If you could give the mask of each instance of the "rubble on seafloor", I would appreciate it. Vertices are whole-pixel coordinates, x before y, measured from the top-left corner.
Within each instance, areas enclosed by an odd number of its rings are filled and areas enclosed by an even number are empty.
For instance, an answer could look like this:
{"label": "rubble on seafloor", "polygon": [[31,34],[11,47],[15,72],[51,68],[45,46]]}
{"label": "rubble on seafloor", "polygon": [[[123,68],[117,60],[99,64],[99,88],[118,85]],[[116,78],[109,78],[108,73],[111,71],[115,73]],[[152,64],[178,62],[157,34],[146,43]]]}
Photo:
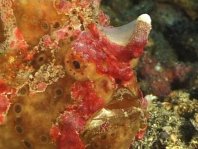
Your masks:
{"label": "rubble on seafloor", "polygon": [[181,90],[177,90],[170,93],[170,95],[165,98],[163,102],[159,100],[157,96],[152,95],[148,95],[145,97],[149,102],[149,106],[148,110],[150,114],[148,122],[148,127],[147,131],[143,140],[135,142],[133,147],[136,149],[194,149],[198,148],[198,104],[197,99],[191,99],[190,94],[186,92]]}

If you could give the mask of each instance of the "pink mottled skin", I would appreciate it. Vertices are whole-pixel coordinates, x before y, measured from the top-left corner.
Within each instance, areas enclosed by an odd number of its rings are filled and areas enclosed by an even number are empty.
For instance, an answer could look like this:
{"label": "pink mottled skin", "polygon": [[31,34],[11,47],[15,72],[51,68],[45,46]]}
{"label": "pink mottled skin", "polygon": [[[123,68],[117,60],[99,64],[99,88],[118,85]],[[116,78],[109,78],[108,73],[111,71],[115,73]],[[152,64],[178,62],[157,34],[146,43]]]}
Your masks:
{"label": "pink mottled skin", "polygon": [[51,130],[52,139],[57,141],[58,143],[58,147],[61,149],[84,149],[85,147],[84,143],[80,140],[79,132],[82,131],[85,125],[87,120],[91,117],[93,113],[100,109],[104,106],[103,99],[97,96],[94,90],[93,85],[90,81],[87,81],[83,82],[78,82],[73,85],[71,91],[72,98],[75,99],[75,104],[68,107],[67,108],[65,112],[60,117],[59,127],[55,126],[52,127]]}
{"label": "pink mottled skin", "polygon": [[139,131],[138,132],[135,137],[136,137],[136,140],[140,140],[143,139],[147,129],[146,125],[145,128],[144,128]]}
{"label": "pink mottled skin", "polygon": [[[90,24],[88,28],[89,28],[89,30],[85,32],[80,33],[73,44],[74,53],[79,53],[86,56],[87,57],[84,56],[84,61],[91,62],[95,63],[98,71],[101,73],[110,75],[111,77],[122,80],[129,80],[133,77],[133,73],[130,65],[130,61],[131,59],[141,55],[144,47],[145,43],[140,43],[143,45],[139,45],[139,48],[136,47],[136,43],[135,45],[128,45],[126,47],[118,45],[109,41],[104,35],[100,33],[96,25],[94,24]],[[135,51],[133,51],[134,47],[135,46]],[[104,64],[105,61],[105,66]]]}
{"label": "pink mottled skin", "polygon": [[[131,66],[131,60],[140,57],[143,53],[143,49],[147,41],[147,35],[138,41],[133,40],[128,42],[126,45],[120,45],[108,39],[108,37],[101,31],[99,26],[109,26],[109,19],[102,11],[98,10],[98,17],[94,16],[91,20],[87,15],[88,12],[82,13],[78,10],[80,12],[75,12],[78,16],[75,23],[79,23],[71,29],[67,28],[72,22],[70,17],[67,25],[63,25],[59,28],[51,33],[53,34],[41,34],[38,45],[32,48],[26,41],[22,31],[24,29],[14,28],[10,42],[10,48],[19,55],[15,57],[10,56],[10,66],[16,69],[22,69],[22,75],[27,66],[30,71],[35,68],[31,65],[36,54],[40,54],[41,44],[44,52],[56,55],[61,49],[66,47],[64,58],[68,57],[67,52],[71,52],[72,58],[67,62],[64,59],[60,64],[64,70],[67,77],[71,77],[72,82],[70,86],[68,85],[67,91],[72,101],[72,103],[67,104],[62,112],[58,117],[56,123],[51,126],[50,133],[52,141],[56,143],[59,149],[85,149],[86,145],[83,141],[80,135],[89,120],[99,111],[106,106],[108,100],[97,92],[96,85],[98,80],[100,81],[101,78],[105,80],[100,87],[104,89],[107,93],[110,89],[113,92],[120,88],[126,88],[133,94],[132,101],[134,97],[138,102],[130,101],[133,105],[126,105],[131,107],[135,105],[144,111],[147,109],[147,103],[142,94],[136,81],[136,76]],[[53,3],[56,11],[61,14],[71,14],[73,10],[77,11],[76,6],[80,9],[90,8],[92,5],[97,10],[101,0],[78,0],[70,1],[60,0]],[[93,64],[98,78],[94,80],[89,78],[84,79],[74,78],[75,73],[71,74],[66,70],[67,63],[74,60],[72,59],[77,57],[80,63],[77,65],[86,64]],[[11,94],[12,97],[17,96],[13,90],[5,82],[0,80],[0,125],[4,122],[5,115],[12,101],[7,96]],[[49,84],[46,83],[39,80],[35,87],[37,91],[33,92],[31,89],[29,94],[36,94],[36,92],[45,92]],[[46,78],[42,78],[42,74],[37,73],[43,65],[39,65],[39,70],[35,70],[35,72],[29,72],[31,75],[29,83],[33,83],[34,77],[39,76],[44,80],[46,79],[51,79],[51,68],[49,74],[45,74]],[[146,125],[138,131],[136,135],[136,139],[142,139],[146,129]],[[66,46],[60,46],[60,41],[69,41],[69,48]],[[101,129],[108,130],[108,123],[104,123],[101,127]],[[32,61],[27,65],[23,65],[24,60],[26,62]],[[51,67],[44,67],[44,73]],[[52,61],[46,66],[54,66],[57,64],[50,65]],[[52,78],[57,75],[56,70],[52,77]],[[111,101],[113,94],[109,93],[111,96]],[[82,25],[83,29],[78,27]],[[55,48],[57,51],[53,51]],[[57,83],[52,81],[50,82]]]}
{"label": "pink mottled skin", "polygon": [[3,122],[4,124],[6,113],[8,110],[11,103],[10,99],[6,96],[11,95],[13,96],[14,94],[14,90],[12,89],[7,85],[6,85],[4,81],[0,80],[0,126]]}
{"label": "pink mottled skin", "polygon": [[24,39],[23,35],[20,30],[21,29],[15,28],[14,31],[14,36],[15,36],[13,41],[11,41],[10,46],[12,49],[20,49],[22,51],[23,49],[23,51],[27,50],[28,46]]}
{"label": "pink mottled skin", "polygon": [[[129,44],[126,46],[122,46],[115,44],[111,42],[102,34],[100,32],[95,24],[91,24],[88,26],[88,30],[81,32],[77,35],[74,42],[72,43],[73,55],[81,55],[82,57],[81,61],[85,62],[91,62],[96,65],[96,69],[99,73],[104,74],[115,79],[118,79],[126,84],[134,77],[134,75],[130,65],[130,59],[138,57],[142,54],[144,45],[145,45],[146,41],[141,43]],[[76,103],[67,109],[65,113],[60,116],[60,121],[59,128],[60,136],[57,137],[57,133],[53,134],[52,135],[53,140],[57,140],[60,149],[76,148],[85,148],[84,144],[80,140],[79,134],[83,129],[86,122],[93,114],[104,106],[103,99],[97,96],[93,88],[93,84],[88,81],[83,82],[78,82],[74,84],[71,90],[71,94]],[[138,139],[142,139],[144,135],[146,127],[139,132],[138,131],[136,138]],[[147,108],[146,100],[142,98],[142,108]],[[71,141],[71,137],[67,137],[70,136],[75,140]],[[51,131],[52,133],[54,128],[53,126]]]}
{"label": "pink mottled skin", "polygon": [[3,123],[5,119],[5,115],[4,115],[7,110],[8,110],[10,103],[8,99],[5,95],[0,95],[0,124],[2,124]]}

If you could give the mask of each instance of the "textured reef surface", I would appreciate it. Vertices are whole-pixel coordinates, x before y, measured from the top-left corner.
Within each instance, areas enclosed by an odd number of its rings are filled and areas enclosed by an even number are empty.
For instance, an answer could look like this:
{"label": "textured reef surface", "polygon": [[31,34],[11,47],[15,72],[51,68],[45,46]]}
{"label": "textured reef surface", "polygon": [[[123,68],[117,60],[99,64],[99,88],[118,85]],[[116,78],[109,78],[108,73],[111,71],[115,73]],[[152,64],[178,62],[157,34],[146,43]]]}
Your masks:
{"label": "textured reef surface", "polygon": [[128,149],[134,141],[143,138],[147,125],[148,115],[146,111],[147,106],[147,102],[142,93],[137,82],[136,74],[134,70],[139,58],[143,53],[143,49],[147,42],[148,36],[151,29],[151,20],[148,14],[140,15],[137,19],[125,25],[118,27],[110,26],[109,19],[100,8],[100,0],[0,0],[0,148],[9,149],[20,149],[24,148],[31,149],[83,149],[85,148],[94,149],[98,148],[103,149]]}

